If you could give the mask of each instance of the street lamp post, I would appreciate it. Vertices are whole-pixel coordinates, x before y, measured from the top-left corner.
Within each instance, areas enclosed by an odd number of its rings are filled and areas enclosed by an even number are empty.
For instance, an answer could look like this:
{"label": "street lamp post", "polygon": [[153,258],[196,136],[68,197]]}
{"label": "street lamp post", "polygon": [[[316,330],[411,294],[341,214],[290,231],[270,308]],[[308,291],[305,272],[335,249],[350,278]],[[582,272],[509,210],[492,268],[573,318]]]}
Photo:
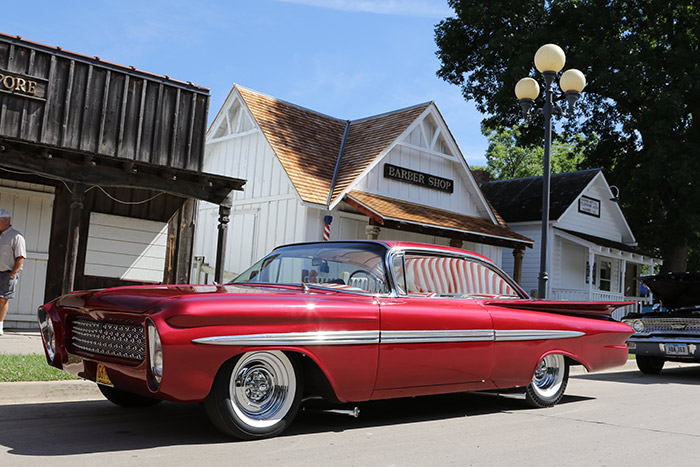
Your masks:
{"label": "street lamp post", "polygon": [[[547,293],[548,269],[547,259],[549,222],[551,165],[550,160],[552,128],[552,115],[561,116],[563,112],[560,106],[554,102],[553,93],[553,84],[565,63],[565,55],[563,50],[555,44],[546,44],[538,49],[535,55],[535,67],[542,73],[544,80],[544,104],[542,110],[545,120],[544,159],[542,214],[542,223],[540,265],[540,270],[538,284],[538,298],[546,298]],[[559,85],[569,105],[569,116],[572,115],[574,106],[586,83],[584,75],[579,70],[571,69],[564,72],[559,79]],[[523,112],[523,118],[527,117],[539,94],[539,86],[536,80],[532,78],[523,78],[515,85],[515,92]]]}

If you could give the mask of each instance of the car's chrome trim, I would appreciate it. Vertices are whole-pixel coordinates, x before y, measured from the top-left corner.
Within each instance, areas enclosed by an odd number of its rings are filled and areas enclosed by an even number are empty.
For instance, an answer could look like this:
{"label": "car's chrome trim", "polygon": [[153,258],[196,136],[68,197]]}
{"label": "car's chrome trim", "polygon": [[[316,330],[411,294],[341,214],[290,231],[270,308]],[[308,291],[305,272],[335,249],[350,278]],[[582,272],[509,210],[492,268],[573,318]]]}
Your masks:
{"label": "car's chrome trim", "polygon": [[380,336],[379,331],[319,331],[317,332],[302,332],[258,334],[227,336],[218,336],[193,339],[193,343],[221,345],[347,345],[370,344],[378,344]]}
{"label": "car's chrome trim", "polygon": [[193,343],[216,345],[351,345],[374,344],[400,344],[423,343],[513,341],[519,341],[575,338],[586,334],[576,331],[546,330],[499,330],[481,329],[479,330],[421,330],[399,331],[330,331],[254,334],[244,335],[204,337],[192,340]]}
{"label": "car's chrome trim", "polygon": [[381,344],[399,343],[403,344],[408,343],[429,343],[452,342],[467,342],[490,341],[494,340],[494,330],[484,329],[486,330],[453,330],[409,331],[381,331]]}
{"label": "car's chrome trim", "polygon": [[585,332],[576,331],[554,330],[495,330],[495,342],[508,341],[519,341],[538,340],[561,339],[575,338],[585,335]]}

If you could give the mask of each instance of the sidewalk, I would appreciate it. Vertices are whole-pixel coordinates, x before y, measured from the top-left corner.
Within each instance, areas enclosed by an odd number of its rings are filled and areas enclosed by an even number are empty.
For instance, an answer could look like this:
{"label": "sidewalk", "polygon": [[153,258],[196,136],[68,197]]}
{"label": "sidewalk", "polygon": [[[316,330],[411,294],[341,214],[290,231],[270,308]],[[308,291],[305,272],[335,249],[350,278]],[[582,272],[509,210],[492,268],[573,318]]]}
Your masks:
{"label": "sidewalk", "polygon": [[4,335],[0,336],[0,354],[30,354],[34,353],[43,354],[43,345],[41,336],[39,331],[25,331],[5,330]]}
{"label": "sidewalk", "polygon": [[[45,403],[96,400],[104,400],[95,383],[83,380],[63,380],[61,381],[37,382],[22,382],[0,383],[0,406],[35,403]],[[0,354],[43,354],[43,344],[39,331],[20,331],[6,330],[3,336],[0,336]]]}

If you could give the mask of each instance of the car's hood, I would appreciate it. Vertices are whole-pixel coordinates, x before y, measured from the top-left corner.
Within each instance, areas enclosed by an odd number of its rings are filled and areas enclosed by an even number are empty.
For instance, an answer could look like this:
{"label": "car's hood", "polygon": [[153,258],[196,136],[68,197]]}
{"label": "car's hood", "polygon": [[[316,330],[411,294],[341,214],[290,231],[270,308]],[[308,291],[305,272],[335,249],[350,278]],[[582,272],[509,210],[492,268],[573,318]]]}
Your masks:
{"label": "car's hood", "polygon": [[55,303],[60,307],[81,310],[107,310],[112,311],[144,313],[163,300],[206,295],[229,294],[238,294],[242,295],[257,294],[265,295],[272,294],[300,294],[300,287],[288,286],[271,287],[267,286],[254,287],[248,286],[220,285],[160,285],[156,286],[131,286],[73,292],[58,298]]}
{"label": "car's hood", "polygon": [[700,306],[700,274],[684,273],[671,273],[666,274],[642,277],[641,280],[651,291],[655,296],[659,298],[665,307],[672,309],[696,306]]}

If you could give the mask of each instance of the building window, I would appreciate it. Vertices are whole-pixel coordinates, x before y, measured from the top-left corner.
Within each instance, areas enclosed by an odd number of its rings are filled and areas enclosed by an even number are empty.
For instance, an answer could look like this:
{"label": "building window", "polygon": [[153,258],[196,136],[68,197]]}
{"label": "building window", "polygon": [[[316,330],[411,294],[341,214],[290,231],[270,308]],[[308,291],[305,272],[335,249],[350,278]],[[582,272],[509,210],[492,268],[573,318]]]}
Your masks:
{"label": "building window", "polygon": [[598,286],[599,290],[606,291],[610,291],[611,289],[612,267],[612,263],[609,261],[601,261],[599,269],[599,282]]}

